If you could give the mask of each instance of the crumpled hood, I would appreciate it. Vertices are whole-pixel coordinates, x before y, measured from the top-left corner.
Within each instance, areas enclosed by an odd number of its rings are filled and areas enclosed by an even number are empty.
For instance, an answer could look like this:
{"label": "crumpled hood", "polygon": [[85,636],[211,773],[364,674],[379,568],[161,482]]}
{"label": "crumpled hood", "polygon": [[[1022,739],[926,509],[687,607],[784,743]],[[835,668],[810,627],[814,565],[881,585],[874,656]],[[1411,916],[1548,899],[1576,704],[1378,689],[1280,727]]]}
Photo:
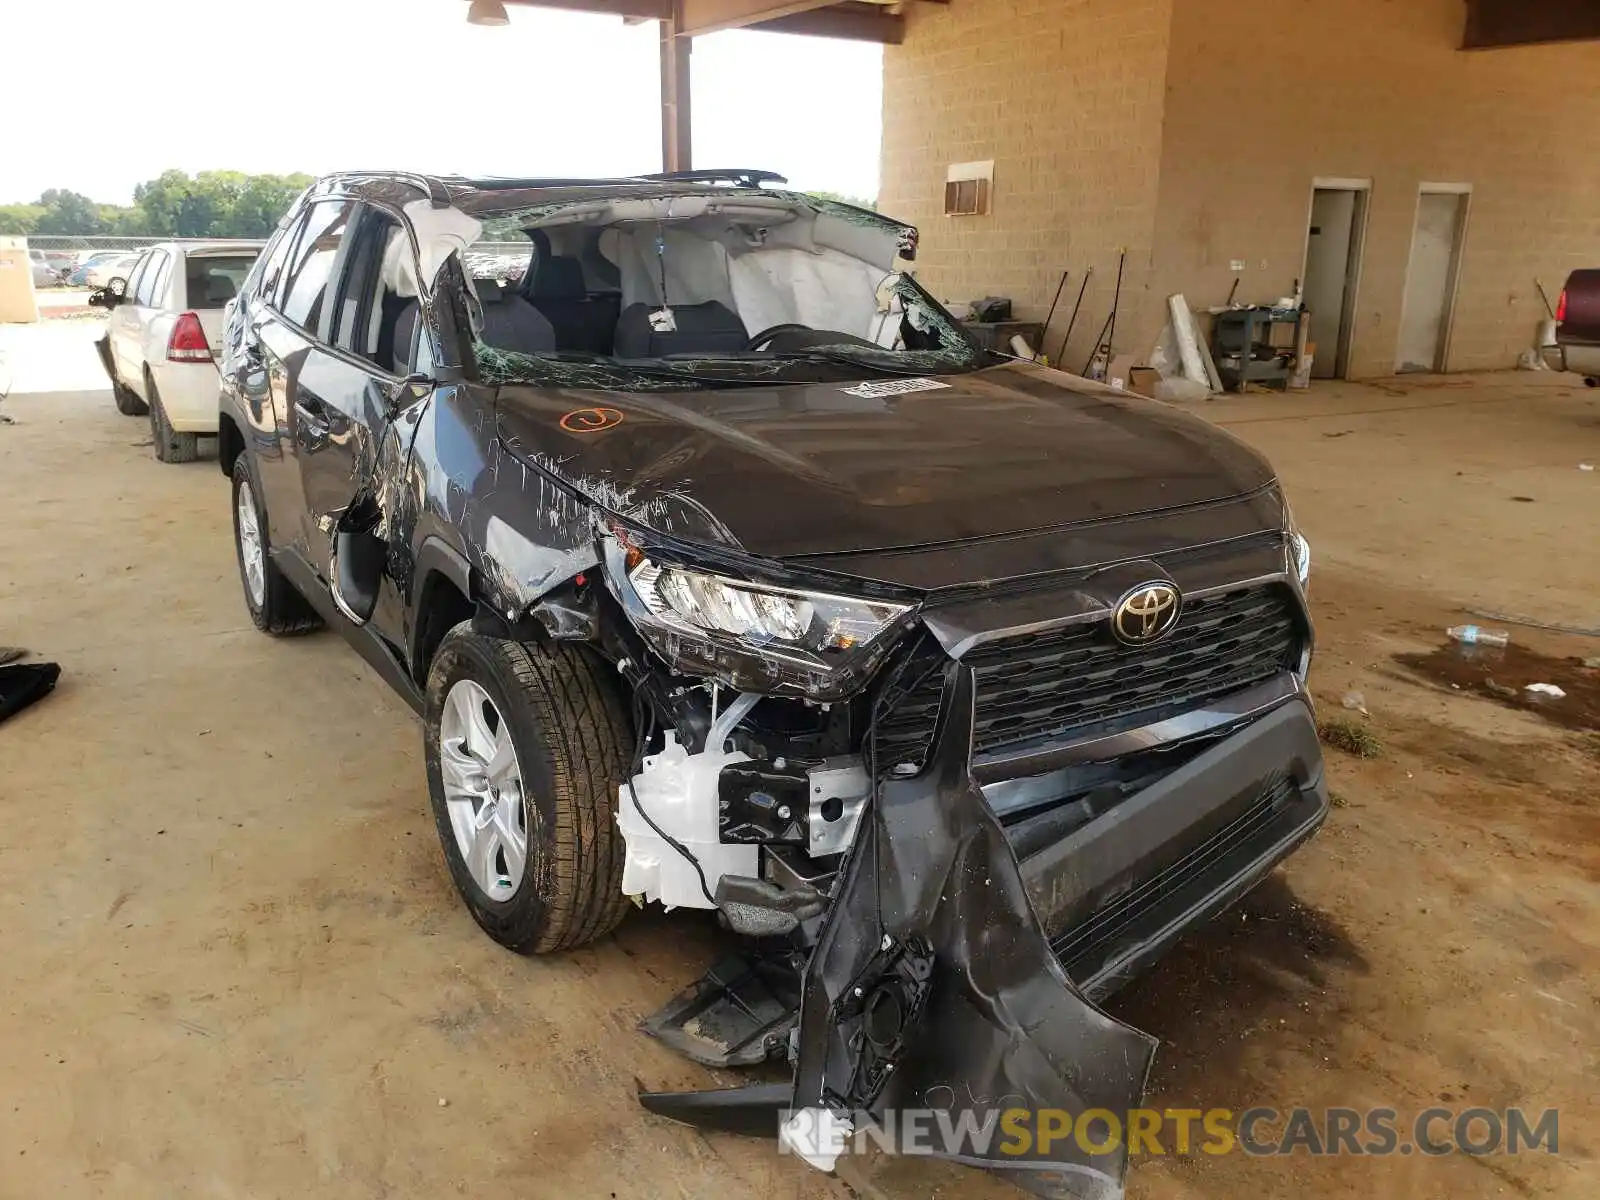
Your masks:
{"label": "crumpled hood", "polygon": [[945,386],[887,396],[861,396],[850,383],[812,383],[678,393],[618,393],[502,385],[496,402],[500,433],[511,453],[552,472],[604,508],[672,537],[741,549],[768,558],[903,548],[1046,529],[1232,498],[1258,490],[1274,480],[1269,464],[1236,438],[1175,408],[1028,363],[936,379]]}

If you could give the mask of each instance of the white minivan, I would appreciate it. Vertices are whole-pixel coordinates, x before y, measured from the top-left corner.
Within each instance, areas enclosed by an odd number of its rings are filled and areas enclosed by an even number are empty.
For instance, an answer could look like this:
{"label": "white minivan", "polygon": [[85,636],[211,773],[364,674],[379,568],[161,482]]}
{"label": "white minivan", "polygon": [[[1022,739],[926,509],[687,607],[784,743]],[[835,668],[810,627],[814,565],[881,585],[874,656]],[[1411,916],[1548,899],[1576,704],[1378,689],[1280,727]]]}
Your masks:
{"label": "white minivan", "polygon": [[219,385],[214,355],[219,352],[224,312],[260,252],[262,242],[230,241],[210,243],[161,243],[142,252],[127,279],[115,278],[89,302],[110,309],[106,336],[96,345],[108,373],[118,410],[127,415],[149,415],[156,459],[165,462],[188,462],[196,458],[198,437],[216,435]]}

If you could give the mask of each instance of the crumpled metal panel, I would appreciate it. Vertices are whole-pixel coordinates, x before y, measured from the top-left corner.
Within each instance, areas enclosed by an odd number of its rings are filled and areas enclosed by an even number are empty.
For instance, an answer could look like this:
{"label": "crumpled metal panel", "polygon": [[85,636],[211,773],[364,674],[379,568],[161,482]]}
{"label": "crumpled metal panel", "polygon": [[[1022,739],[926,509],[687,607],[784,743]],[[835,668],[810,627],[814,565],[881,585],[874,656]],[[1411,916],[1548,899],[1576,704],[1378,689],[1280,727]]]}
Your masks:
{"label": "crumpled metal panel", "polygon": [[[861,830],[823,933],[806,969],[800,1020],[794,1107],[842,1107],[839,1094],[854,1074],[860,1053],[834,1018],[835,1006],[888,936],[899,942],[924,938],[934,950],[933,989],[874,1110],[945,1109],[956,1123],[968,1112],[978,1124],[998,1109],[1063,1110],[1077,1116],[1101,1108],[1122,1118],[1141,1101],[1157,1041],[1098,1010],[1080,995],[1062,969],[1031,906],[1014,852],[969,771],[975,688],[971,670],[953,663],[947,674],[942,722],[928,765],[918,777],[883,782]],[[1073,1139],[1058,1140],[1049,1156],[1001,1154],[997,1138],[987,1154],[949,1157],[1004,1173],[1018,1186],[1038,1196],[1105,1199],[1122,1195],[1127,1163],[1125,1146],[1091,1156]]]}

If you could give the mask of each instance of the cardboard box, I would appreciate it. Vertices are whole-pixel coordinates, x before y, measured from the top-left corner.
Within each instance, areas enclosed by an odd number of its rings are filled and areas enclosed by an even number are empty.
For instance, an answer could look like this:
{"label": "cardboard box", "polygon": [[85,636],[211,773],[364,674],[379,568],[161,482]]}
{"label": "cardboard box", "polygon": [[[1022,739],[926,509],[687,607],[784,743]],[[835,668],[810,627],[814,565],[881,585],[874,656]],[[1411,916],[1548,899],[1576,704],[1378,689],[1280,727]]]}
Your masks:
{"label": "cardboard box", "polygon": [[1160,373],[1152,367],[1135,366],[1129,372],[1128,389],[1138,394],[1151,398],[1155,398],[1155,386],[1160,380]]}

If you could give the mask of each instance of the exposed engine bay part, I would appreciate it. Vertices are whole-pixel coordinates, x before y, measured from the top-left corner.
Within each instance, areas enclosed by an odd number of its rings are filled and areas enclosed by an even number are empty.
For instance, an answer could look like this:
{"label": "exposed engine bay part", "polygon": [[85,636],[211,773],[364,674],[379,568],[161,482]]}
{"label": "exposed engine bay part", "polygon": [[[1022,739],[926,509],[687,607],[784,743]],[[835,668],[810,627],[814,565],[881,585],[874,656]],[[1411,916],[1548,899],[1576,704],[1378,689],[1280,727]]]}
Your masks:
{"label": "exposed engine bay part", "polygon": [[[819,940],[806,965],[795,1044],[795,1076],[789,1093],[770,1085],[696,1093],[643,1093],[639,1099],[649,1110],[707,1128],[774,1135],[786,1117],[800,1130],[854,1128],[889,1109],[938,1109],[981,1125],[995,1106],[1082,1114],[1096,1108],[1125,1113],[1140,1104],[1156,1040],[1115,1020],[1088,1003],[1065,975],[1030,904],[1015,853],[970,772],[975,690],[971,669],[952,663],[946,672],[940,723],[924,768],[916,777],[882,782],[847,859]],[[1091,1156],[1075,1143],[1058,1138],[1046,1152],[1004,1156],[971,1146],[951,1158],[998,1171],[1024,1190],[1044,1197],[1120,1197],[1127,1164],[1125,1147]],[[829,1165],[825,1146],[807,1161]]]}
{"label": "exposed engine bay part", "polygon": [[664,745],[660,753],[643,757],[642,770],[619,789],[618,821],[626,843],[622,890],[628,895],[661,902],[668,910],[679,907],[716,909],[715,890],[724,875],[754,877],[758,875],[760,850],[757,844],[723,843],[719,827],[718,784],[724,767],[749,760],[747,753],[725,749],[730,734],[761,698],[747,692],[732,700],[712,723],[703,752],[690,754],[670,729],[663,732]]}
{"label": "exposed engine bay part", "polygon": [[808,772],[810,799],[807,829],[807,848],[813,857],[841,853],[853,843],[863,810],[871,791],[870,777],[859,756],[839,756],[828,759]]}
{"label": "exposed engine bay part", "polygon": [[640,1023],[640,1030],[696,1062],[715,1068],[755,1065],[785,1055],[798,1012],[800,955],[790,950],[767,954],[754,949],[719,960],[698,980],[672,998],[665,1006]]}

